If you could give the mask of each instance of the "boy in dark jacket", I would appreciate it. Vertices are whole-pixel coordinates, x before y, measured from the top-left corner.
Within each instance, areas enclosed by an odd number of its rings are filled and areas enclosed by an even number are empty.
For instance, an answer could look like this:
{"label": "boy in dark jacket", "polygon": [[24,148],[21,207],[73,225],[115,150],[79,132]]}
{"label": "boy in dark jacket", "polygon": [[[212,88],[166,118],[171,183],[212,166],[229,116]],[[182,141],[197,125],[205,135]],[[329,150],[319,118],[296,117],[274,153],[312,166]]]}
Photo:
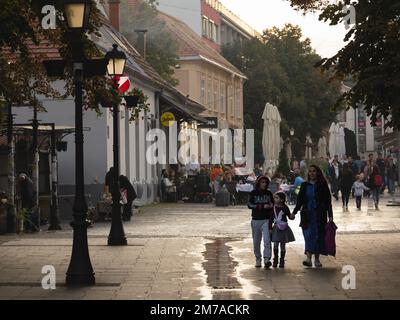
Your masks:
{"label": "boy in dark jacket", "polygon": [[261,239],[263,239],[264,247],[263,254],[265,270],[271,267],[271,240],[270,231],[272,228],[274,199],[272,193],[267,189],[270,181],[268,177],[264,176],[259,176],[256,181],[254,190],[250,193],[249,198],[248,206],[252,211],[252,219],[251,223],[253,239],[253,248],[256,259],[255,267],[261,267],[261,263],[262,259],[260,247],[261,243]]}

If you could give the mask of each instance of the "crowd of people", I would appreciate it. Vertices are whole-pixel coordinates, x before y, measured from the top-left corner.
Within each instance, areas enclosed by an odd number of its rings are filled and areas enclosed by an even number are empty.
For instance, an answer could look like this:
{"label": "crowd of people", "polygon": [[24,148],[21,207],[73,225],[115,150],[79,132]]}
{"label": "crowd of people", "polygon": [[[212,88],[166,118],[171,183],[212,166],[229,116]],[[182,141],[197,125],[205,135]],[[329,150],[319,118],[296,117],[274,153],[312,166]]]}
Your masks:
{"label": "crowd of people", "polygon": [[326,175],[329,181],[333,196],[338,200],[339,198],[339,192],[341,193],[343,208],[344,211],[348,211],[348,206],[350,195],[356,198],[356,203],[358,210],[361,210],[361,201],[363,196],[369,197],[372,196],[374,203],[375,209],[379,210],[380,194],[381,196],[387,187],[389,195],[390,193],[394,199],[395,193],[395,182],[398,181],[398,170],[393,158],[389,157],[384,158],[379,152],[376,159],[373,153],[370,153],[367,160],[361,160],[360,157],[353,158],[344,156],[340,161],[336,154],[332,160],[328,162],[328,168]]}
{"label": "crowd of people", "polygon": [[[251,224],[253,239],[253,249],[256,260],[255,267],[261,267],[264,258],[264,268],[277,267],[283,268],[285,264],[286,243],[296,241],[288,224],[288,219],[294,219],[296,214],[300,211],[300,225],[304,237],[306,258],[303,262],[304,267],[313,267],[312,257],[314,256],[314,266],[318,268],[322,267],[320,255],[335,255],[336,251],[334,238],[337,227],[333,222],[332,197],[338,201],[340,191],[343,207],[343,211],[347,212],[351,195],[355,198],[357,209],[361,210],[362,198],[372,196],[374,201],[375,209],[379,211],[379,202],[380,196],[387,188],[394,200],[396,181],[399,181],[397,167],[392,157],[383,157],[379,152],[376,159],[374,154],[369,154],[368,159],[363,161],[358,157],[354,159],[345,156],[341,159],[336,155],[331,159],[319,159],[326,169],[313,164],[307,166],[304,158],[291,172],[287,178],[276,172],[271,178],[267,175],[260,175],[249,198],[248,206],[252,211],[252,219]],[[295,206],[292,213],[287,205],[287,194],[294,198],[293,202]],[[262,238],[264,247],[262,254],[260,248]],[[273,243],[273,263],[272,261],[271,242]]]}

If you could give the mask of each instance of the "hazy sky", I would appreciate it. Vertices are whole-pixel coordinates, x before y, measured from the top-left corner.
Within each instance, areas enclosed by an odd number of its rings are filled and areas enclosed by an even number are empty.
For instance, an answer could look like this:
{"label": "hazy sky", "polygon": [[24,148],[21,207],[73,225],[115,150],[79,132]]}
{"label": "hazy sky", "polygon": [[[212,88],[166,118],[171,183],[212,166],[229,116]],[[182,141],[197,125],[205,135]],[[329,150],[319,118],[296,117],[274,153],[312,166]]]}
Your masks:
{"label": "hazy sky", "polygon": [[251,26],[261,33],[263,30],[274,26],[281,27],[286,23],[291,23],[300,26],[303,32],[303,35],[311,39],[313,48],[323,57],[329,57],[336,53],[344,44],[343,39],[346,33],[344,25],[335,26],[331,26],[327,23],[318,20],[318,14],[308,14],[304,16],[290,7],[289,1],[283,0],[220,0],[224,5]]}

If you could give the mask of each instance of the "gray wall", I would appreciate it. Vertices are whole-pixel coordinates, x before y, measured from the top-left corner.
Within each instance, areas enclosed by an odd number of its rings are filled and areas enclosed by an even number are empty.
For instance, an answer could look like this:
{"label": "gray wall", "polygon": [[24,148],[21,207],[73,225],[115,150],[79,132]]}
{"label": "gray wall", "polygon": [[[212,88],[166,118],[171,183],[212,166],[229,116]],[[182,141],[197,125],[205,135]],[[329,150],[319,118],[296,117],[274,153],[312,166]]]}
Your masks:
{"label": "gray wall", "polygon": [[[90,128],[90,131],[84,131],[84,152],[85,174],[85,184],[104,183],[104,176],[107,170],[106,165],[106,142],[107,130],[104,117],[98,117],[94,111],[84,111],[84,127]],[[75,126],[75,114],[74,101],[71,99],[60,101],[45,101],[44,104],[48,112],[38,113],[38,118],[41,123],[53,122],[58,126]],[[68,142],[67,152],[58,152],[59,180],[59,185],[68,185],[75,184],[75,138],[73,133],[66,136],[63,140]],[[15,107],[12,112],[16,114],[15,123],[26,123],[33,118],[33,110],[26,107]]]}

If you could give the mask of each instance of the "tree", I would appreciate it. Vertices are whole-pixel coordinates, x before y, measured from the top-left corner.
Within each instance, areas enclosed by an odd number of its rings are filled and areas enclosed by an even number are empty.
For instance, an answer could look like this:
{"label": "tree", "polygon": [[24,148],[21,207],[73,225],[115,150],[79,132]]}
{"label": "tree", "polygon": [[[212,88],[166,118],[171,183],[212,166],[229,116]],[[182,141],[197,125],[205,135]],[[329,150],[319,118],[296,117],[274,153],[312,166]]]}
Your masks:
{"label": "tree", "polygon": [[288,160],[285,148],[282,148],[279,154],[279,165],[277,169],[277,172],[279,172],[285,176],[288,176],[290,173],[289,165],[288,164]]}
{"label": "tree", "polygon": [[[68,62],[72,62],[72,55],[69,43],[66,21],[61,19],[64,4],[64,0],[1,0],[0,5],[0,20],[2,24],[0,31],[0,70],[0,97],[12,104],[23,105],[30,105],[40,110],[43,108],[42,97],[59,98],[74,95],[71,63],[68,63],[69,67],[61,78],[66,83],[65,91],[61,93],[53,89],[51,85],[52,81],[46,74],[42,61],[47,58],[45,54],[41,54],[32,50],[32,46],[46,43],[49,48],[57,48],[62,58]],[[114,97],[110,92],[111,85],[105,77],[94,77],[84,81],[85,96],[84,101],[85,107],[94,109],[99,112],[98,103],[98,93],[104,90],[109,97]],[[87,34],[83,35],[85,54],[87,58],[102,56],[90,36],[97,33],[102,24],[101,14],[96,5],[96,1],[92,0],[92,7]],[[42,28],[41,21],[44,16],[41,11],[44,5],[54,5],[57,16],[57,28],[46,30]]]}
{"label": "tree", "polygon": [[133,44],[137,43],[138,36],[135,29],[147,29],[147,34],[146,61],[156,70],[161,77],[173,86],[177,85],[178,81],[173,77],[174,73],[174,67],[178,64],[179,60],[177,52],[179,48],[179,44],[173,38],[167,30],[164,22],[157,18],[158,13],[156,9],[154,0],[139,0],[137,5],[133,7],[128,5],[128,1],[124,0],[121,3],[121,31],[128,40]]}
{"label": "tree", "polygon": [[400,79],[400,57],[399,53],[400,47],[400,2],[391,0],[357,1],[343,0],[333,4],[320,0],[289,0],[296,9],[306,12],[312,10],[322,10],[319,19],[336,26],[347,18],[347,8],[351,5],[355,9],[356,17],[356,25],[348,31],[344,39],[347,44],[332,57],[322,60],[317,64],[324,70],[331,71],[336,79],[342,80],[351,75],[355,83],[348,92],[343,93],[338,100],[336,106],[344,103],[349,107],[356,108],[363,105],[370,116],[373,125],[382,115],[387,121],[385,126],[400,129]]}
{"label": "tree", "polygon": [[274,28],[264,31],[263,41],[253,39],[248,41],[238,42],[223,48],[223,55],[249,78],[244,84],[244,116],[246,129],[250,123],[255,130],[255,150],[262,150],[262,138],[263,122],[261,118],[266,101],[278,106],[282,119],[281,132],[284,137],[288,136],[290,126],[295,129],[294,157],[300,158],[305,149],[297,144],[304,144],[306,133],[310,132],[313,140],[317,141],[324,129],[328,128],[337,115],[331,109],[339,94],[339,85],[335,82],[329,82],[329,77],[321,72],[313,65],[321,59],[313,50],[308,39],[302,40],[301,28],[287,24],[283,29]]}

